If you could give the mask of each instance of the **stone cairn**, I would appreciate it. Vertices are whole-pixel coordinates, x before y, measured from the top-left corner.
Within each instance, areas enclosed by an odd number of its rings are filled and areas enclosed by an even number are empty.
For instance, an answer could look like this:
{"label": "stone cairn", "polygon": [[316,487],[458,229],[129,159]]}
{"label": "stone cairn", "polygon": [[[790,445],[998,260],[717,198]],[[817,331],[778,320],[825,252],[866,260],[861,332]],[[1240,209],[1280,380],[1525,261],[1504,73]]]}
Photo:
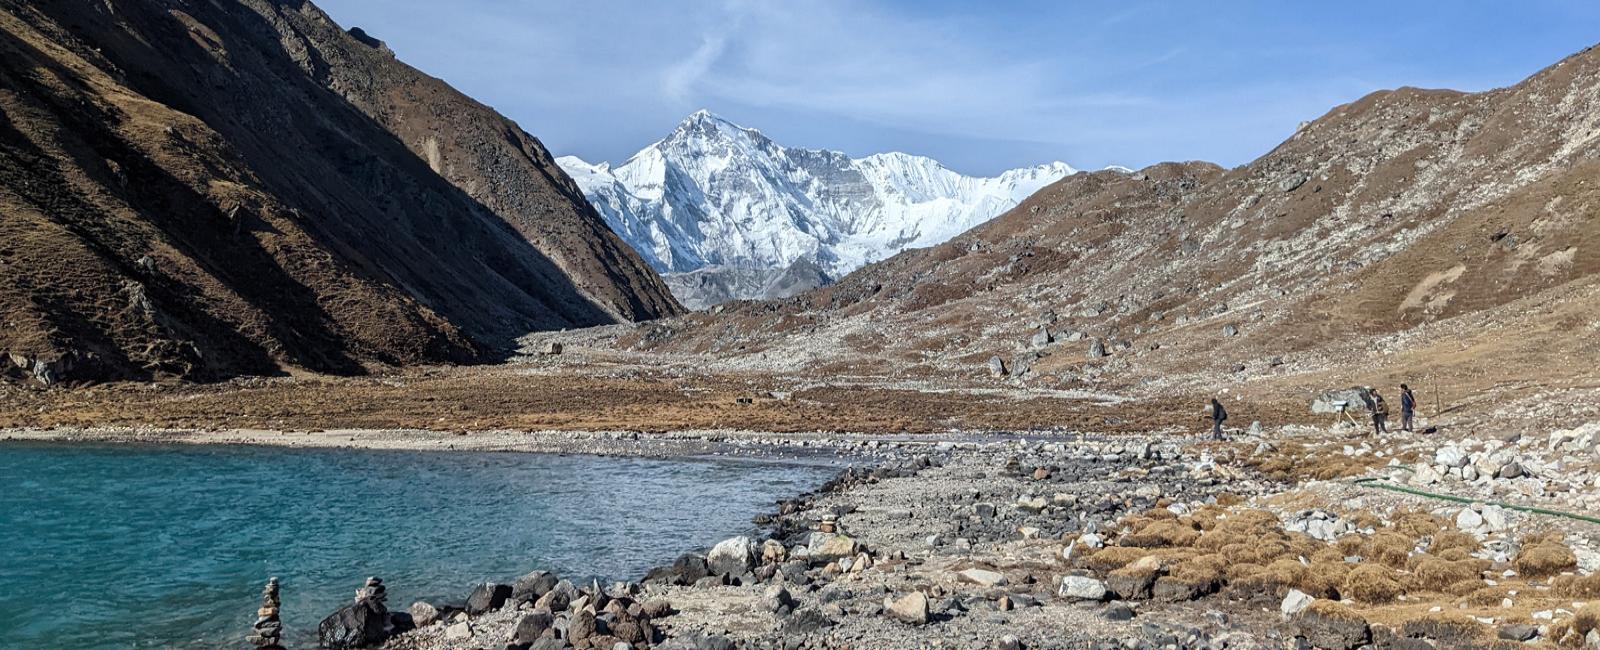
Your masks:
{"label": "stone cairn", "polygon": [[282,632],[282,624],[280,618],[279,581],[273,576],[266,584],[262,592],[262,603],[258,611],[258,617],[252,628],[252,633],[247,640],[256,647],[263,650],[284,650],[281,644]]}
{"label": "stone cairn", "polygon": [[355,602],[370,601],[384,606],[382,609],[386,610],[386,589],[382,583],[382,579],[373,575],[366,580],[365,586],[356,590],[355,598]]}

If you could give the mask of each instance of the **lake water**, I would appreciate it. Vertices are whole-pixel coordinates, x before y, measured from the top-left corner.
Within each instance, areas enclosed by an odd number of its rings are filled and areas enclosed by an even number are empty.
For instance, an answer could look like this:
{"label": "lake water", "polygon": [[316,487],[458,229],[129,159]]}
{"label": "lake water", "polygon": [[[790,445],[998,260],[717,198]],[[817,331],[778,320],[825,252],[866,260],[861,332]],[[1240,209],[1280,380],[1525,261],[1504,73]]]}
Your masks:
{"label": "lake water", "polygon": [[474,583],[487,579],[508,580],[533,569],[630,580],[684,552],[751,529],[750,517],[772,509],[774,501],[814,488],[835,471],[825,467],[501,453],[315,450],[236,446],[137,446],[0,443],[0,646],[7,648],[241,648],[267,577],[281,577],[286,641],[306,641],[320,618],[346,602],[369,574],[384,577],[392,607],[403,608],[422,596],[464,598]]}

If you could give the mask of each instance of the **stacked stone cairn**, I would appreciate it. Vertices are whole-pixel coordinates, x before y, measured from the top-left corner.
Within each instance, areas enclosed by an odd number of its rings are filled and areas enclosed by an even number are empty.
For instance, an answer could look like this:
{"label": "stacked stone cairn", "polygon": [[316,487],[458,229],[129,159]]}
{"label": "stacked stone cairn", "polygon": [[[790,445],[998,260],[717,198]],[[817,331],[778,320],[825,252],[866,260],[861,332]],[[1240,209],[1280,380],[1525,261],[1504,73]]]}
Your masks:
{"label": "stacked stone cairn", "polygon": [[266,584],[262,593],[262,603],[258,611],[258,617],[252,628],[252,633],[247,639],[252,645],[262,650],[284,650],[281,644],[282,632],[282,624],[280,617],[279,580],[273,576]]}

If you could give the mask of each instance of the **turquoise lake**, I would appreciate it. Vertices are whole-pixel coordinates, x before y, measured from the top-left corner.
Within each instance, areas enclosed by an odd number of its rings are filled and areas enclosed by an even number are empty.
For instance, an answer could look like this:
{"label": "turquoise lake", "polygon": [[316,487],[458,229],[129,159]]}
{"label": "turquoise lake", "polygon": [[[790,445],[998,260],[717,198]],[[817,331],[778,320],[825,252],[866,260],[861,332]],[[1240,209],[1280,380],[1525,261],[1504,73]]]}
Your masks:
{"label": "turquoise lake", "polygon": [[536,568],[567,575],[636,580],[650,567],[751,528],[750,517],[773,509],[774,501],[816,488],[836,470],[818,466],[499,453],[296,449],[237,446],[155,446],[0,443],[0,646],[8,648],[241,648],[266,578],[281,577],[286,640],[299,648],[313,642],[315,623],[348,600],[369,574],[383,577],[394,608],[424,597],[465,598],[472,585],[486,579],[508,580]]}

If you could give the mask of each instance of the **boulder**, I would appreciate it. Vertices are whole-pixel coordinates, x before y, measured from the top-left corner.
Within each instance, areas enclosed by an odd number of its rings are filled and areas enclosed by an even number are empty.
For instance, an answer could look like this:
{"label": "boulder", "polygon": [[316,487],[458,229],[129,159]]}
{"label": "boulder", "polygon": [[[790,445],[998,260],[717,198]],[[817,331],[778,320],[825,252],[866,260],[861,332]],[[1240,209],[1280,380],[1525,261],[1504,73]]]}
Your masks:
{"label": "boulder", "polygon": [[467,613],[471,615],[478,615],[498,609],[504,605],[511,596],[513,588],[509,585],[494,583],[480,583],[467,599],[466,608]]}
{"label": "boulder", "polygon": [[670,565],[653,569],[645,577],[645,582],[656,582],[682,586],[692,585],[709,574],[709,569],[705,558],[691,554],[682,555]]}
{"label": "boulder", "polygon": [[455,612],[461,611],[460,607],[440,604],[426,601],[417,601],[408,608],[413,624],[417,627],[426,627],[436,622],[448,619]]}
{"label": "boulder", "polygon": [[1458,447],[1451,445],[1440,447],[1435,453],[1435,464],[1441,465],[1451,468],[1460,468],[1468,465],[1468,457],[1466,453]]}
{"label": "boulder", "polygon": [[994,650],[1022,650],[1023,646],[1021,642],[1016,636],[1010,635],[1004,635],[995,641],[993,646]]}
{"label": "boulder", "polygon": [[785,621],[782,630],[790,636],[802,635],[835,625],[835,621],[821,608],[807,606],[796,609]]}
{"label": "boulder", "polygon": [[1032,336],[1031,343],[1034,348],[1043,348],[1053,342],[1053,338],[1047,327],[1040,327],[1038,331]]}
{"label": "boulder", "polygon": [[1296,589],[1291,589],[1280,605],[1280,613],[1286,620],[1294,617],[1300,613],[1316,599],[1309,595]]}
{"label": "boulder", "polygon": [[389,637],[392,629],[389,614],[380,600],[364,599],[338,609],[319,623],[318,638],[322,648],[329,650],[340,650],[373,647],[383,644]]}
{"label": "boulder", "polygon": [[536,600],[552,589],[560,581],[559,577],[552,573],[544,571],[534,571],[515,580],[512,585],[512,598],[520,602],[531,602]]}
{"label": "boulder", "polygon": [[762,610],[781,615],[786,615],[794,610],[796,602],[786,588],[781,585],[773,585],[764,591],[760,604]]}
{"label": "boulder", "polygon": [[1008,376],[1008,370],[1003,359],[997,355],[990,357],[987,363],[989,373],[991,377],[998,378]]}
{"label": "boulder", "polygon": [[1064,576],[1061,580],[1058,590],[1058,596],[1065,599],[1076,601],[1098,601],[1104,599],[1108,591],[1106,585],[1100,580],[1085,576]]}
{"label": "boulder", "polygon": [[813,564],[826,564],[845,558],[854,556],[858,551],[858,545],[854,539],[846,535],[838,533],[813,533],[807,546],[809,561]]}
{"label": "boulder", "polygon": [[554,616],[548,611],[535,611],[524,616],[518,621],[512,642],[519,644],[526,643],[532,643],[543,637],[547,631],[553,627],[555,622]]}
{"label": "boulder", "polygon": [[1368,410],[1366,403],[1368,392],[1364,387],[1351,387],[1353,388],[1325,392],[1315,398],[1311,405],[1311,412],[1316,413],[1338,413],[1338,405],[1343,402],[1346,412],[1359,412]]}
{"label": "boulder", "polygon": [[970,568],[958,572],[957,576],[959,580],[987,587],[1001,586],[1007,584],[1007,579],[1003,574],[990,570],[978,568]]}
{"label": "boulder", "polygon": [[1294,172],[1285,176],[1278,181],[1277,187],[1280,192],[1287,193],[1292,192],[1308,182],[1309,176],[1302,172]]}
{"label": "boulder", "polygon": [[601,631],[599,623],[593,613],[587,610],[578,610],[570,616],[567,623],[566,636],[570,643],[588,639],[596,635]]}
{"label": "boulder", "polygon": [[761,546],[761,562],[764,564],[777,564],[782,562],[787,559],[787,550],[782,543],[772,539],[768,539],[763,542]]}
{"label": "boulder", "polygon": [[1088,359],[1098,359],[1107,356],[1106,346],[1103,340],[1099,338],[1091,339],[1087,354]]}
{"label": "boulder", "polygon": [[884,603],[884,610],[887,616],[905,623],[915,625],[927,624],[929,617],[929,603],[926,595],[921,592],[912,592],[900,598],[886,597]]}
{"label": "boulder", "polygon": [[707,555],[706,561],[709,572],[718,575],[741,575],[748,572],[753,568],[756,558],[756,543],[748,536],[738,536],[723,541],[715,545]]}
{"label": "boulder", "polygon": [[569,580],[561,580],[534,603],[535,608],[542,609],[552,612],[561,612],[567,610],[571,603],[580,596],[577,590]]}

